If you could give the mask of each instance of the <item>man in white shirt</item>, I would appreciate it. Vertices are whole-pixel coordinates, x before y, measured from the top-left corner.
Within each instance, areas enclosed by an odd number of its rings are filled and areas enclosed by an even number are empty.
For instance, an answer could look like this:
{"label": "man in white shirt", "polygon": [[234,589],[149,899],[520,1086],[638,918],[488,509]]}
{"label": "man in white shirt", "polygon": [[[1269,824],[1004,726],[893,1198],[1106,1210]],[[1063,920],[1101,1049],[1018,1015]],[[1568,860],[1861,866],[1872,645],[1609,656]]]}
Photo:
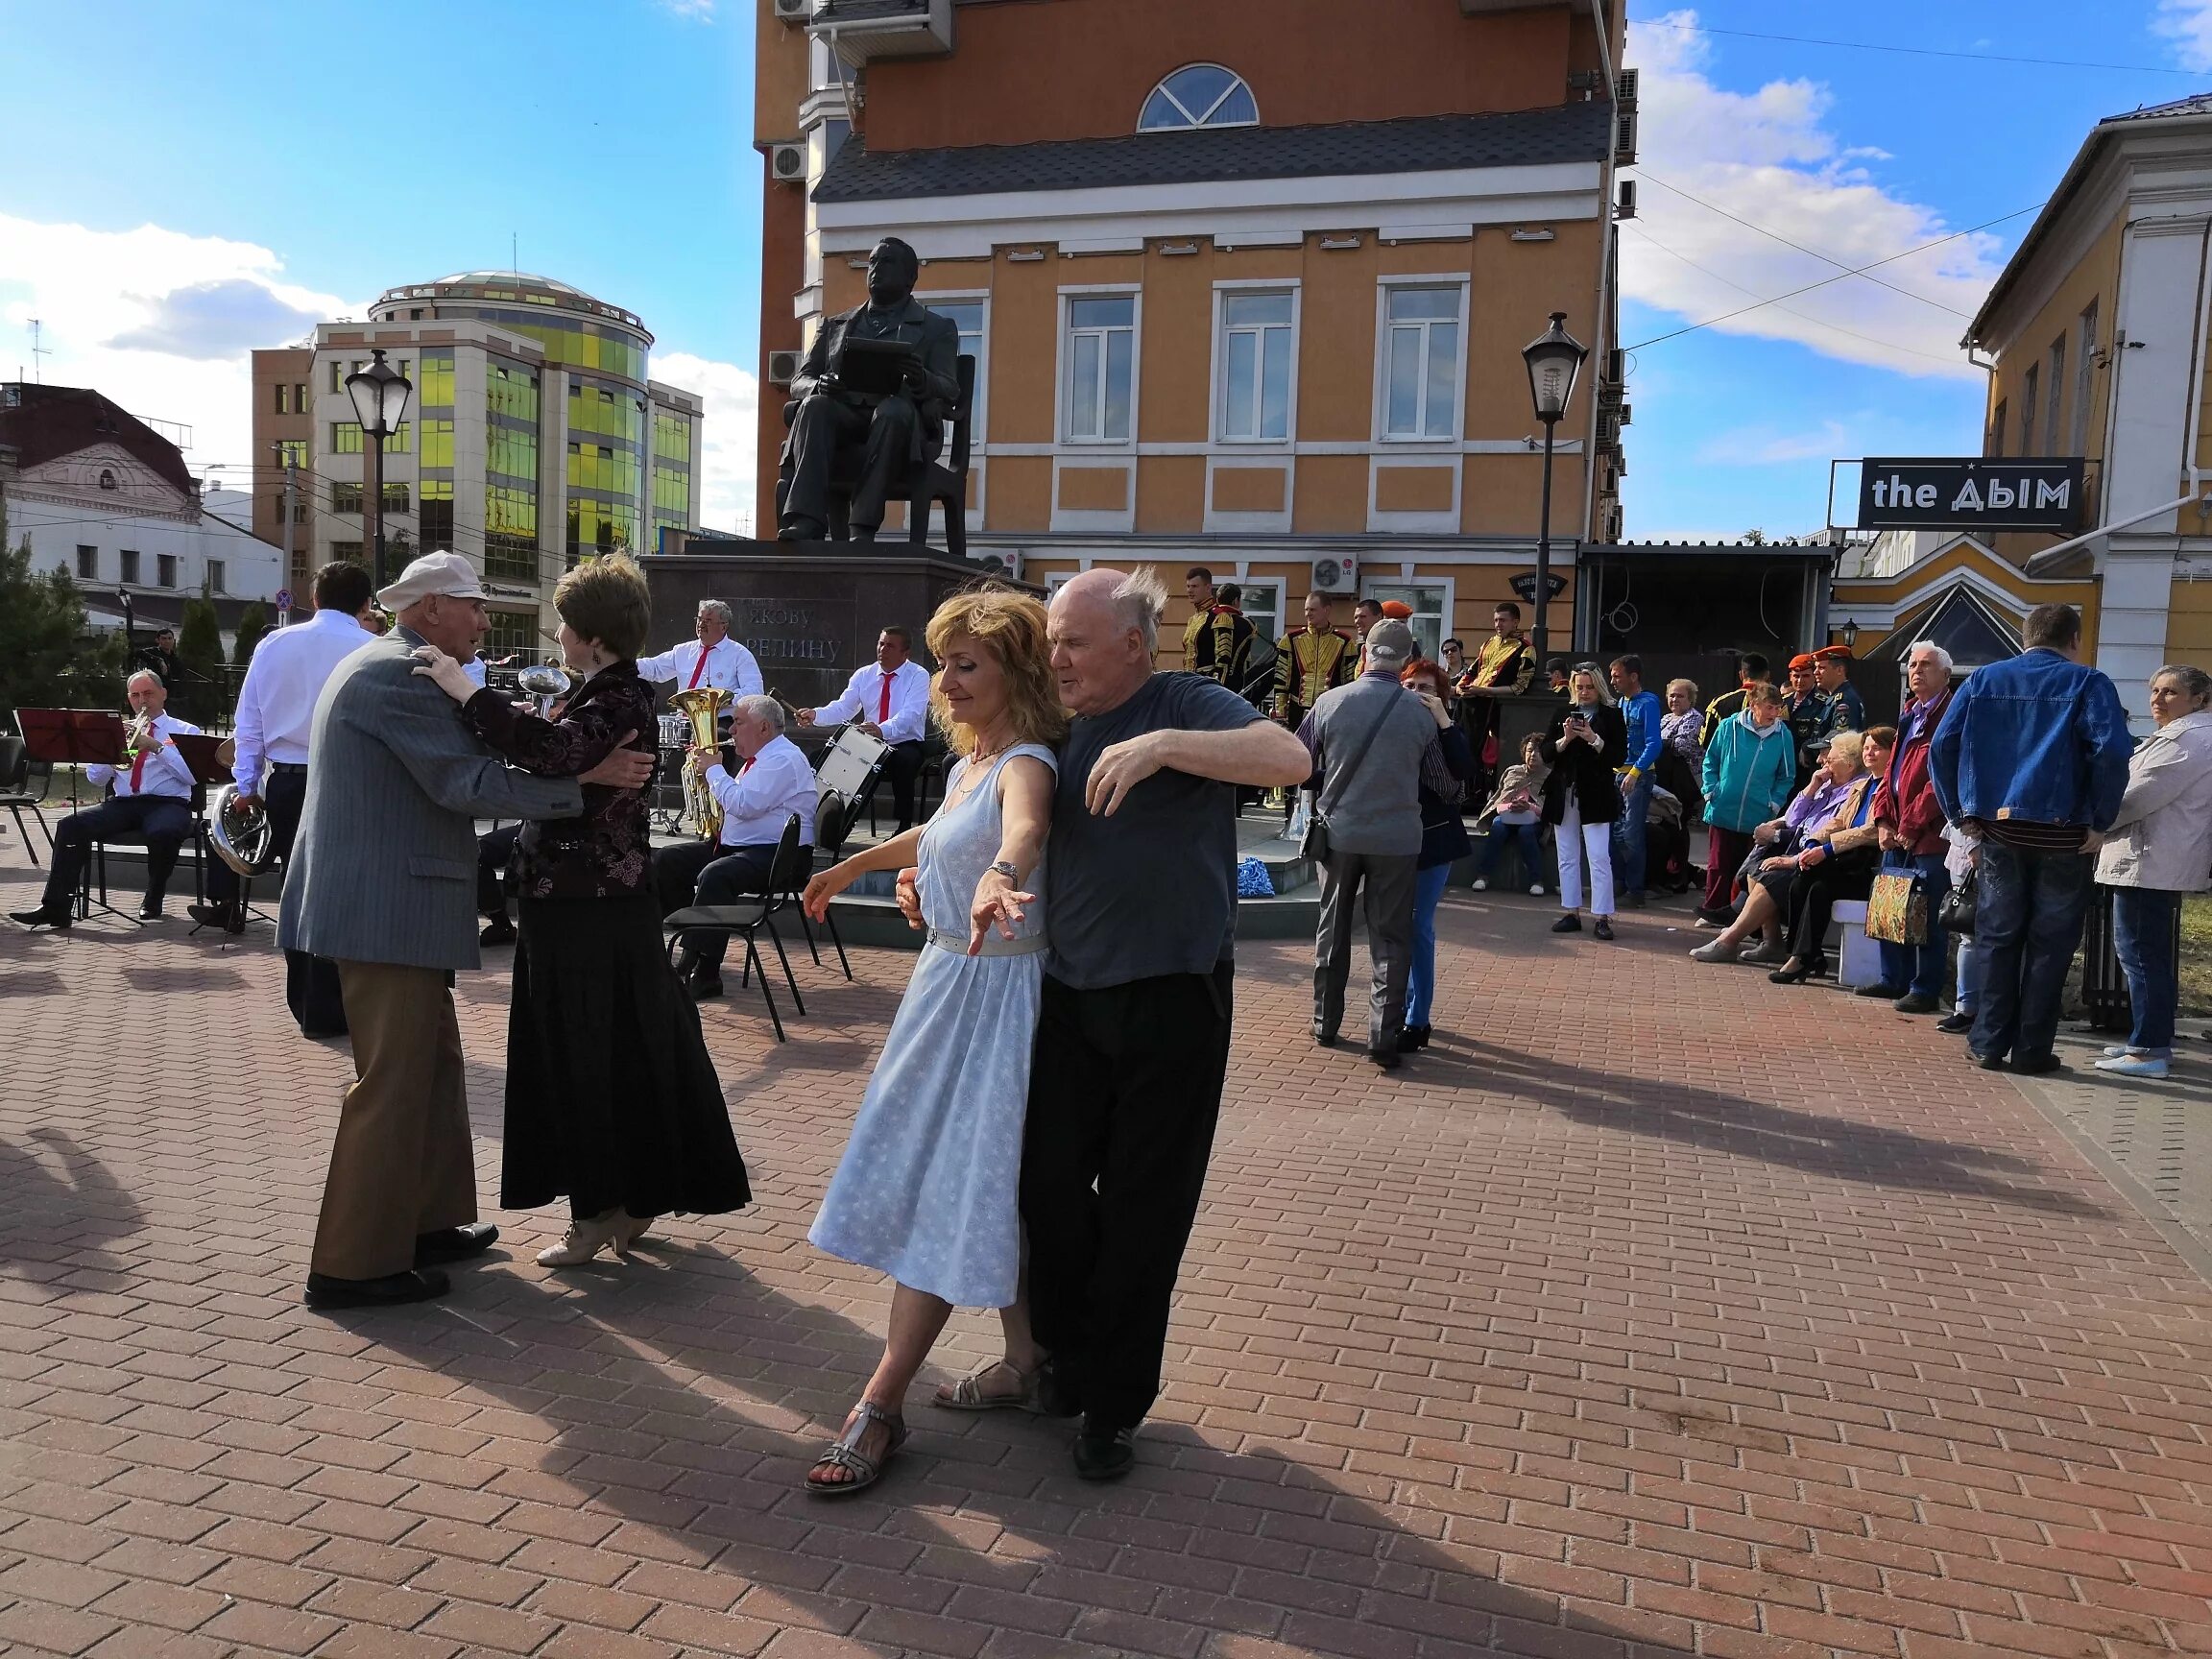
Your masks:
{"label": "man in white shirt", "polygon": [[749,650],[729,636],[732,618],[728,606],[719,600],[705,600],[698,606],[695,641],[686,642],[658,656],[638,658],[637,670],[647,682],[673,682],[679,690],[717,687],[741,695],[761,693],[765,686],[758,664]]}
{"label": "man in white shirt", "polygon": [[[695,751],[690,765],[704,765],[705,780],[723,814],[718,847],[700,842],[660,848],[654,855],[654,876],[663,916],[687,905],[727,905],[766,890],[777,848],[789,816],[799,814],[803,860],[809,861],[817,799],[814,773],[804,753],[784,735],[783,708],[774,699],[758,694],[742,697],[734,704],[728,744],[741,762],[733,772],[705,751]],[[677,966],[696,998],[721,996],[720,968],[728,936],[694,932],[684,939]]]}
{"label": "man in white shirt", "polygon": [[[342,559],[324,565],[314,580],[315,610],[305,622],[266,634],[256,647],[240,689],[235,719],[232,775],[241,801],[263,805],[269,816],[273,851],[288,869],[306,793],[310,727],[320,693],[339,663],[375,637],[364,621],[373,613],[373,581],[367,568]],[[334,966],[291,952],[287,957],[287,998],[296,1020],[309,1035],[332,1035],[346,1029]],[[207,869],[208,903],[188,906],[194,921],[237,934],[245,928],[245,909],[240,876],[217,859]]]}
{"label": "man in white shirt", "polygon": [[95,786],[113,785],[110,799],[64,817],[54,832],[50,874],[38,907],[12,914],[14,922],[64,932],[72,924],[75,892],[96,839],[136,832],[146,842],[148,881],[138,917],[147,922],[161,917],[165,889],[181,843],[192,831],[190,801],[195,784],[193,774],[172,740],[177,733],[198,733],[201,728],[164,713],[167,692],[157,673],[144,668],[131,676],[126,687],[132,718],[145,717],[147,730],[119,765],[88,765],[84,781]]}
{"label": "man in white shirt", "polygon": [[858,715],[863,730],[890,744],[882,774],[891,783],[900,831],[911,828],[915,807],[915,784],[923,763],[927,726],[931,674],[910,659],[911,643],[908,629],[894,624],[880,631],[874,663],[855,671],[840,698],[823,708],[799,709],[800,725],[838,724]]}

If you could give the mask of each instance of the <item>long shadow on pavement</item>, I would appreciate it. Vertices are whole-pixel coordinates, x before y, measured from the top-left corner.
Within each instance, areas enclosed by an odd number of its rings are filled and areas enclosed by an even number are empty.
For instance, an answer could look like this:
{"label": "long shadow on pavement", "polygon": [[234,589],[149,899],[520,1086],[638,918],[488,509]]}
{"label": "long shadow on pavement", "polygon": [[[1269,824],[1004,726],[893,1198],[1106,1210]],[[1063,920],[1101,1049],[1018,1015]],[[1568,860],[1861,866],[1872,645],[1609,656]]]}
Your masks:
{"label": "long shadow on pavement", "polygon": [[79,1287],[60,1282],[75,1274],[124,1275],[135,1265],[110,1253],[106,1247],[137,1232],[145,1221],[142,1208],[103,1164],[65,1133],[43,1127],[29,1131],[18,1144],[0,1142],[0,1191],[8,1196],[0,1214],[0,1273],[43,1284],[54,1295],[65,1297]]}

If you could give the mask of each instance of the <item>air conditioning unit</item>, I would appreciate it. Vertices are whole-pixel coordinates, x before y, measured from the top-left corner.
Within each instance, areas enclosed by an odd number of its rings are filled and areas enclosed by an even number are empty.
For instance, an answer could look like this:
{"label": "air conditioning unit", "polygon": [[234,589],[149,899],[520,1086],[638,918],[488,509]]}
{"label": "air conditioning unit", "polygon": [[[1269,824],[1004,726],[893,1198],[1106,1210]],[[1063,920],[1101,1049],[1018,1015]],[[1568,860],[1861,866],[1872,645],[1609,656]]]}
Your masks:
{"label": "air conditioning unit", "polygon": [[1615,161],[1623,166],[1635,165],[1637,158],[1637,114],[1633,108],[1623,108],[1618,109]]}
{"label": "air conditioning unit", "polygon": [[1634,109],[1639,103],[1640,69],[1630,67],[1622,69],[1616,78],[1615,84],[1617,103],[1623,109]]}
{"label": "air conditioning unit", "polygon": [[1022,580],[1022,554],[1018,550],[994,550],[980,552],[974,557],[990,575],[1017,582]]}
{"label": "air conditioning unit", "polygon": [[773,12],[776,18],[781,21],[805,23],[810,19],[814,10],[813,0],[773,0]]}
{"label": "air conditioning unit", "polygon": [[799,376],[805,354],[797,349],[775,349],[768,352],[767,378],[772,385],[788,386]]}
{"label": "air conditioning unit", "polygon": [[1597,444],[1601,448],[1617,447],[1621,441],[1621,421],[1617,415],[1600,413],[1597,424]]}
{"label": "air conditioning unit", "polygon": [[1624,384],[1626,352],[1624,349],[1616,348],[1605,350],[1601,360],[1601,378],[1605,383],[1618,387]]}
{"label": "air conditioning unit", "polygon": [[804,183],[807,176],[808,164],[806,145],[795,142],[779,142],[770,146],[770,170],[772,179],[779,183]]}
{"label": "air conditioning unit", "polygon": [[1358,565],[1356,556],[1345,555],[1315,559],[1310,566],[1310,591],[1332,594],[1351,594],[1357,591],[1358,580]]}
{"label": "air conditioning unit", "polygon": [[1638,181],[1632,179],[1619,180],[1615,219],[1620,220],[1634,220],[1637,216],[1638,195]]}

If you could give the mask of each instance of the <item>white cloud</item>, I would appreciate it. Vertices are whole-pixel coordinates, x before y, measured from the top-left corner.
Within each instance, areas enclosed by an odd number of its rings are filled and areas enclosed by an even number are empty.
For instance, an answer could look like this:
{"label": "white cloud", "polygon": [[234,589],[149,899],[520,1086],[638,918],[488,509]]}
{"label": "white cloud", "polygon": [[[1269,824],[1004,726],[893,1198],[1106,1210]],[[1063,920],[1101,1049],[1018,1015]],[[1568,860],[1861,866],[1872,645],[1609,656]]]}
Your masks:
{"label": "white cloud", "polygon": [[2175,42],[2176,56],[2183,67],[2197,71],[2212,70],[2212,0],[2161,0],[2152,24],[2153,32]]}
{"label": "white cloud", "polygon": [[[1865,168],[1877,154],[1844,145],[1829,127],[1833,102],[1825,86],[1805,79],[1769,82],[1749,94],[1722,89],[1709,76],[1709,38],[1685,28],[1631,25],[1630,57],[1641,68],[1640,216],[1622,238],[1623,294],[1698,324],[1839,274],[1820,253],[1857,268],[1942,237],[1952,229],[1937,210],[1888,193]],[[1857,276],[1714,325],[1723,332],[1796,342],[1831,357],[1923,375],[1976,375],[1956,344],[2000,269],[1998,238],[1979,232],[1882,267],[1873,274],[1917,300]],[[1671,184],[1737,217],[1733,220],[1664,187]],[[1695,25],[1696,12],[1679,10],[1662,21]],[[1801,252],[1751,225],[1820,252]]]}
{"label": "white cloud", "polygon": [[715,12],[717,0],[659,0],[661,10],[681,19],[712,22]]}
{"label": "white cloud", "polygon": [[755,521],[756,450],[758,389],[756,374],[733,364],[680,351],[655,351],[650,364],[653,378],[701,396],[705,402],[700,515],[707,527],[752,533]]}
{"label": "white cloud", "polygon": [[[320,320],[362,312],[365,306],[287,282],[279,255],[255,244],[183,233],[150,224],[120,231],[95,230],[80,225],[40,223],[0,215],[0,337],[16,347],[13,364],[24,377],[94,388],[135,415],[184,423],[194,430],[185,460],[197,471],[212,463],[252,464],[250,349],[296,342]],[[29,324],[38,319],[45,355],[33,364]]]}
{"label": "white cloud", "polygon": [[1841,453],[1852,439],[1841,421],[1829,420],[1813,431],[1783,431],[1769,425],[1752,425],[1719,434],[1701,444],[1695,457],[1700,464],[1711,466],[1757,467],[1789,464],[1814,459],[1824,460]]}

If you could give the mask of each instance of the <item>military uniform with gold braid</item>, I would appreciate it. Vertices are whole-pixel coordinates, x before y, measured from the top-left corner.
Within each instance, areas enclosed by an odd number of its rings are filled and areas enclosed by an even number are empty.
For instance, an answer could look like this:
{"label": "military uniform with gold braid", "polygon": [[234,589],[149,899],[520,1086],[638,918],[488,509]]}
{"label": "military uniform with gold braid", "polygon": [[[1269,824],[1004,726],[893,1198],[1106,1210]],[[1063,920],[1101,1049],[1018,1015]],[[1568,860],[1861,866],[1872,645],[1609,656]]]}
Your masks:
{"label": "military uniform with gold braid", "polygon": [[1185,637],[1185,670],[1200,674],[1243,694],[1250,675],[1250,661],[1257,634],[1253,624],[1232,606],[1214,604],[1195,613],[1187,624]]}
{"label": "military uniform with gold braid", "polygon": [[1317,633],[1303,626],[1291,630],[1280,642],[1275,671],[1273,714],[1278,721],[1294,732],[1324,691],[1349,684],[1354,677],[1355,653],[1352,641],[1343,632],[1333,628]]}

